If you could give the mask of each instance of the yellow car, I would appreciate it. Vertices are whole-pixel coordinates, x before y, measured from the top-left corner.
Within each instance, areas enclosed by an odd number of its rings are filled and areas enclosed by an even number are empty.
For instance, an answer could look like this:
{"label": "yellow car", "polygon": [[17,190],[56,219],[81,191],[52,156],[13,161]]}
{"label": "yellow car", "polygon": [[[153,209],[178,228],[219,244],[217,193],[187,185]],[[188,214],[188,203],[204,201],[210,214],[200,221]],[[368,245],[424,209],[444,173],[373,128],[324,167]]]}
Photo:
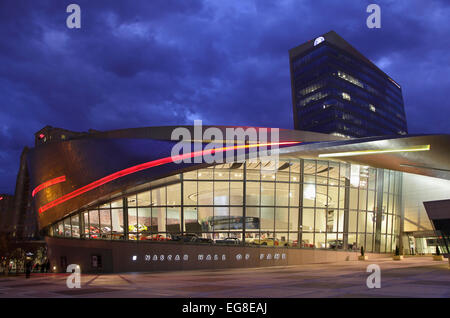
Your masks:
{"label": "yellow car", "polygon": [[269,246],[278,246],[279,244],[278,240],[271,238],[265,238],[263,239],[254,239],[251,243],[256,245]]}

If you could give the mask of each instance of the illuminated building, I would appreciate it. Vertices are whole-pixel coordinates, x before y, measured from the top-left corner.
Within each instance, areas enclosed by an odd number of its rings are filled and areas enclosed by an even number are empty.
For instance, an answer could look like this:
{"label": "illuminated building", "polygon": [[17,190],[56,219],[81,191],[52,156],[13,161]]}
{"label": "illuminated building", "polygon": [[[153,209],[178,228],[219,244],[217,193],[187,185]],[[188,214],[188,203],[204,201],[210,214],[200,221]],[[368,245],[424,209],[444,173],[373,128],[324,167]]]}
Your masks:
{"label": "illuminated building", "polygon": [[294,123],[295,129],[353,137],[360,137],[407,134],[407,127],[402,95],[401,86],[376,66],[336,33],[331,31],[313,40],[307,42],[289,51]]}

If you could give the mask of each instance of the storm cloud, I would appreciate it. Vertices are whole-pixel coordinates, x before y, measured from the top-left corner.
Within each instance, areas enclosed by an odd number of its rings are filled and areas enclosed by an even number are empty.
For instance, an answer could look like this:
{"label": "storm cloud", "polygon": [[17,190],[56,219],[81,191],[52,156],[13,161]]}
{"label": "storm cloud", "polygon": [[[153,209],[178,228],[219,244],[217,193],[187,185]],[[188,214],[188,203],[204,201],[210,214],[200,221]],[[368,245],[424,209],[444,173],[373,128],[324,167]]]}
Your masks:
{"label": "storm cloud", "polygon": [[[366,7],[372,1],[313,1],[291,0],[269,1],[253,0],[231,1],[214,0],[52,1],[35,1],[1,0],[0,5],[0,147],[0,192],[13,193],[20,155],[24,146],[33,146],[35,132],[47,125],[85,132],[90,128],[102,130],[144,126],[192,124],[194,119],[202,119],[205,124],[230,125],[246,125],[293,128],[288,50],[323,33],[334,30],[402,85],[409,133],[450,133],[448,91],[450,87],[450,7],[447,1],[379,1],[381,8],[381,29],[367,29],[366,24]],[[66,24],[66,8],[72,2],[81,6],[81,29],[67,29]]]}

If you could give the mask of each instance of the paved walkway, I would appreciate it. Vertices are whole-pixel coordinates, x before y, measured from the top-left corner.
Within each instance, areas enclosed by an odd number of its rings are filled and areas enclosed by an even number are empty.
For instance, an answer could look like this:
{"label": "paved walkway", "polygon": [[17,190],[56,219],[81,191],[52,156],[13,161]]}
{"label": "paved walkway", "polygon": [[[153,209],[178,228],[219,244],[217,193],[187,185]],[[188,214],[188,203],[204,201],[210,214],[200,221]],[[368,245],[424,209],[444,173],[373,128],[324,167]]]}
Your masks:
{"label": "paved walkway", "polygon": [[[82,289],[67,289],[66,284],[67,274],[33,274],[29,280],[23,276],[13,277],[0,276],[0,297],[183,297],[296,297],[450,297],[450,271],[447,260],[440,262],[431,261],[431,257],[411,257],[397,263],[388,258],[374,261],[351,261],[336,263],[245,269],[208,270],[147,273],[133,273],[93,275],[82,275]],[[381,289],[368,289],[366,285],[367,277],[371,274],[366,272],[366,267],[373,262],[381,267]]]}

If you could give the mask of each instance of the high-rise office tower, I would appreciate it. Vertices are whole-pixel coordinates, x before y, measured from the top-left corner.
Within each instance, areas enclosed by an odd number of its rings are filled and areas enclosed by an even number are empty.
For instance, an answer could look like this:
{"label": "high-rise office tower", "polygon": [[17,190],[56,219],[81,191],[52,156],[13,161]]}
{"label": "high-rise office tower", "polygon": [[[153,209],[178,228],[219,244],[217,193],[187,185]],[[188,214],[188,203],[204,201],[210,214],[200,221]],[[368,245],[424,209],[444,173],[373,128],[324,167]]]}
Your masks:
{"label": "high-rise office tower", "polygon": [[334,31],[329,32],[290,50],[289,50],[294,123],[295,129],[355,137],[407,134],[407,126],[401,88],[402,87],[354,48]]}

